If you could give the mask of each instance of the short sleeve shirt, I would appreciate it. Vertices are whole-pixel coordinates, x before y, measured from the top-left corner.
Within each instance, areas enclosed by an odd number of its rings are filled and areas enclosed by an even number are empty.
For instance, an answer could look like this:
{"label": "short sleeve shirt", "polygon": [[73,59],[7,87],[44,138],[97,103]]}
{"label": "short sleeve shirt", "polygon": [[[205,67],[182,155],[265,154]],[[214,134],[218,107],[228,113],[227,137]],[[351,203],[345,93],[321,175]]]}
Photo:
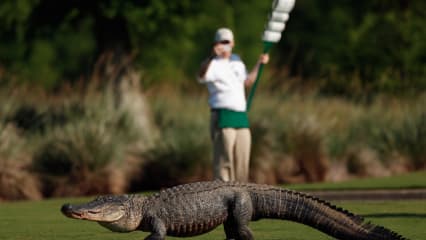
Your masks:
{"label": "short sleeve shirt", "polygon": [[246,111],[245,85],[244,83],[247,78],[247,73],[245,65],[241,60],[238,55],[232,54],[230,58],[228,59],[217,57],[212,59],[203,79],[200,79],[201,82],[206,84],[209,92],[209,104],[211,108],[218,109],[222,108],[237,111]]}

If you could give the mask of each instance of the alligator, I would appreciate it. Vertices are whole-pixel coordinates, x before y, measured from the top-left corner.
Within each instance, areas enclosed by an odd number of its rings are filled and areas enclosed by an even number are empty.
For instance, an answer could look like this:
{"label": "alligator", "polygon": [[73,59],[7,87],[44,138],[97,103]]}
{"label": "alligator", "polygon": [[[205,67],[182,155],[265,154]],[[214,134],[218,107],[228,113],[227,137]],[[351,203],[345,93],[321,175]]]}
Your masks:
{"label": "alligator", "polygon": [[304,193],[273,186],[250,183],[226,182],[218,181],[200,182],[181,185],[161,190],[157,193],[147,196],[134,194],[130,195],[110,195],[100,196],[88,203],[74,205],[64,204],[61,208],[62,213],[67,217],[98,222],[102,226],[116,232],[129,232],[139,230],[151,233],[144,240],[163,240],[166,236],[189,237],[203,234],[210,231],[223,223],[226,239],[245,240],[251,240],[255,238],[248,226],[249,222],[259,220],[264,218],[288,220],[308,225],[337,239],[352,240],[402,240],[406,238],[388,229],[364,221],[362,217],[317,198]]}

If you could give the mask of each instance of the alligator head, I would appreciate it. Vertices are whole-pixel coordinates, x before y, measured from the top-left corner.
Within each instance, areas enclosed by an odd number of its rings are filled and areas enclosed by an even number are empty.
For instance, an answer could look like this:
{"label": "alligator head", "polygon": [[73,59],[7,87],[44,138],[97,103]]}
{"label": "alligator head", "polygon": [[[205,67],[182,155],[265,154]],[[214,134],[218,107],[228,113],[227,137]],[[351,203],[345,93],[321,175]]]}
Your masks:
{"label": "alligator head", "polygon": [[87,203],[78,205],[64,204],[61,208],[61,212],[66,216],[75,219],[94,221],[107,228],[113,231],[123,232],[127,232],[136,230],[140,223],[142,214],[139,204],[135,204],[135,201],[139,201],[142,197],[138,197],[127,195],[116,196],[108,195],[98,197],[92,201]]}

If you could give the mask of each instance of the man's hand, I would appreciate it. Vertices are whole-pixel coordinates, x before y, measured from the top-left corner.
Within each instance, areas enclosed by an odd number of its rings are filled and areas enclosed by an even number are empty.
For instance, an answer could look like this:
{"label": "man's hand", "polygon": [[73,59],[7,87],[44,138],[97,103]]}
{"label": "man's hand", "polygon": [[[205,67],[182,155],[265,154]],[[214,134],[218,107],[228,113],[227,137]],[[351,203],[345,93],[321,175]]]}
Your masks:
{"label": "man's hand", "polygon": [[269,54],[265,53],[266,54],[261,54],[259,58],[258,63],[265,64],[267,64],[269,61]]}
{"label": "man's hand", "polygon": [[245,82],[245,86],[248,87],[252,85],[255,81],[255,79],[258,73],[260,65],[263,64],[267,64],[269,61],[269,54],[265,53],[266,54],[261,54],[259,58],[257,63],[251,72],[248,74],[247,79]]}

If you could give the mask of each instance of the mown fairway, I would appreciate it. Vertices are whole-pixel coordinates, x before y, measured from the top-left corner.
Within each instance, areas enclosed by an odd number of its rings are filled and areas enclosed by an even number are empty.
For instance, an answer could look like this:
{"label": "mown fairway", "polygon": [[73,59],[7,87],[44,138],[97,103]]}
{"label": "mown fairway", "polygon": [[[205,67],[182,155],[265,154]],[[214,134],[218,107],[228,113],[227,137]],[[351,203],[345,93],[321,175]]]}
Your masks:
{"label": "mown fairway", "polygon": [[[82,202],[88,199],[59,199],[36,202],[0,203],[0,239],[5,240],[30,240],[41,239],[45,240],[62,239],[67,239],[80,240],[78,239],[105,240],[114,239],[139,240],[143,239],[148,233],[137,232],[122,234],[110,232],[93,222],[81,221],[65,218],[59,211],[61,205],[66,202]],[[426,201],[394,201],[378,202],[374,201],[362,202],[345,201],[334,203],[353,212],[365,216],[367,220],[377,224],[385,226],[401,234],[410,239],[425,239],[426,233]],[[257,222],[251,222],[251,228],[253,229],[256,239],[262,239],[275,240],[282,239],[292,240],[313,239],[333,239],[318,231],[300,224],[291,223],[287,221],[272,220],[264,220]],[[213,240],[224,239],[224,234],[221,227],[212,232],[192,239],[200,239]]]}
{"label": "mown fairway", "polygon": [[415,172],[396,176],[373,178],[356,179],[339,182],[331,182],[308,184],[299,184],[289,185],[285,186],[285,187],[300,191],[317,190],[363,190],[386,189],[392,190],[401,189],[426,189],[426,171],[419,171]]}

